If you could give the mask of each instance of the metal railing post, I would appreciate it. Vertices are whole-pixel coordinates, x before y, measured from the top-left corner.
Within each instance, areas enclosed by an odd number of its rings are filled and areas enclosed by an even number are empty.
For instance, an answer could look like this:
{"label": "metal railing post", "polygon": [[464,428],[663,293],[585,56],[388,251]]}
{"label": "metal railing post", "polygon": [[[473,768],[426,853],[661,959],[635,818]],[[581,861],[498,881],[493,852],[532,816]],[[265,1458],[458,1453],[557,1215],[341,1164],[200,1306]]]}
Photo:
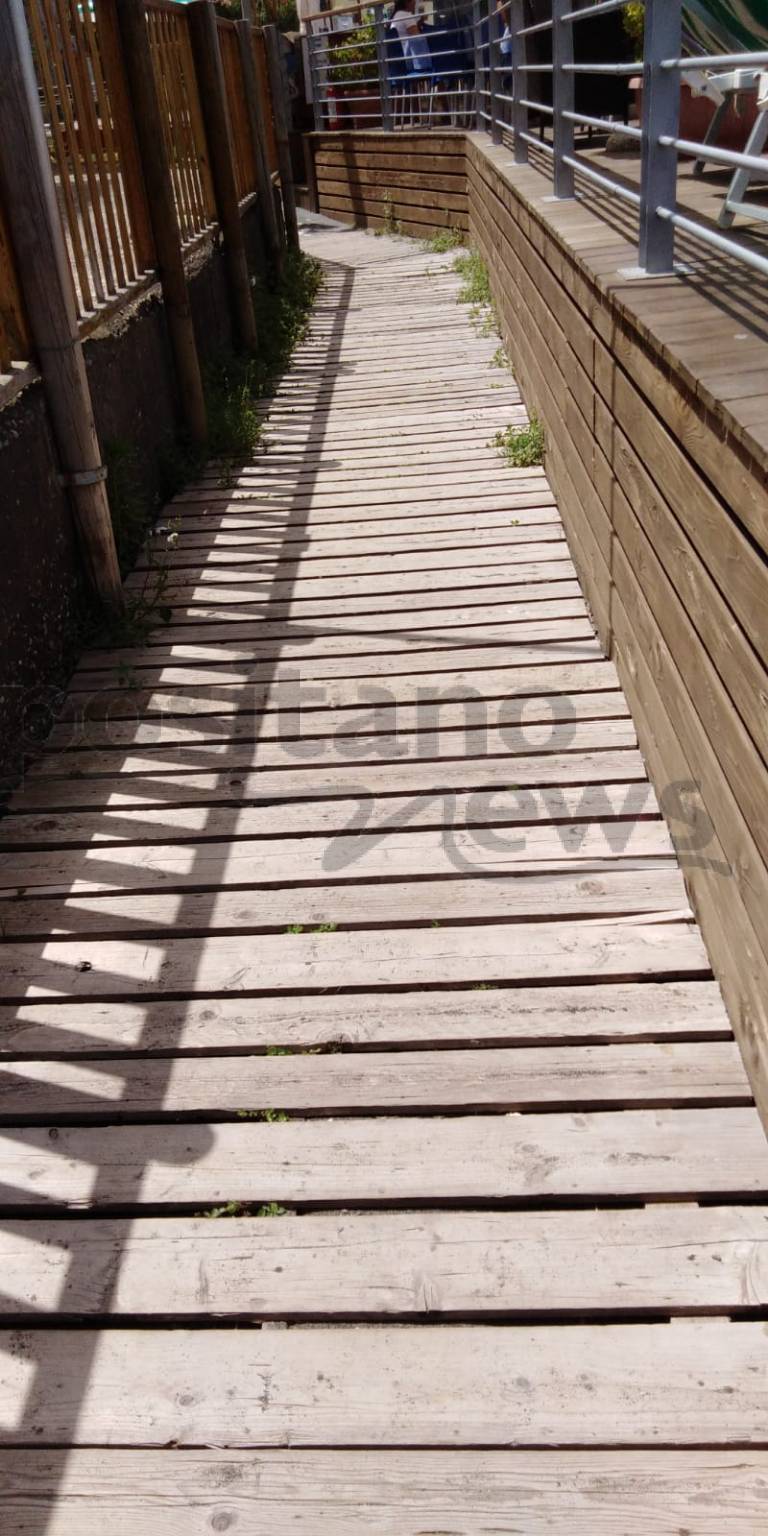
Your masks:
{"label": "metal railing post", "polygon": [[382,108],[382,126],[385,131],[392,131],[393,126],[391,92],[389,74],[383,6],[379,5],[375,11],[374,24],[375,28],[377,61]]}
{"label": "metal railing post", "polygon": [[681,76],[677,69],[662,69],[662,60],[679,58],[682,50],[682,0],[646,0],[643,82],[642,151],[639,266],[650,274],[669,272],[673,269],[675,230],[671,222],[659,215],[659,208],[674,211],[676,206],[677,170],[677,152],[674,146],[660,143],[661,136],[677,137],[679,127]]}
{"label": "metal railing post", "polygon": [[496,7],[496,0],[488,0],[488,71],[490,98],[490,130],[493,143],[498,144],[502,142],[501,124],[499,119],[498,82],[500,59],[499,34],[499,19]]}
{"label": "metal railing post", "polygon": [[482,7],[481,0],[473,0],[472,10],[473,24],[475,93],[475,124],[477,131],[483,131],[485,127],[485,120],[483,116],[482,93],[483,66],[481,29],[482,25]]}
{"label": "metal railing post", "polygon": [[573,167],[566,163],[566,158],[574,156],[574,124],[572,118],[565,117],[564,113],[573,113],[575,109],[575,75],[570,67],[574,61],[573,25],[563,21],[563,16],[572,9],[572,0],[552,0],[553,94],[553,181],[555,198],[573,198],[575,185]]}
{"label": "metal railing post", "polygon": [[[322,35],[309,31],[307,37],[310,86],[314,124],[314,129],[319,132],[323,130],[323,105],[321,93],[322,89],[320,74],[320,39]],[[308,25],[312,28],[312,21]]]}
{"label": "metal railing post", "polygon": [[521,135],[529,132],[528,109],[522,103],[527,96],[528,80],[524,67],[527,62],[527,39],[519,34],[525,25],[525,14],[523,0],[510,0],[510,27],[512,46],[513,101],[512,118],[514,137],[514,159],[516,163],[523,164],[528,162],[529,156],[527,143]]}

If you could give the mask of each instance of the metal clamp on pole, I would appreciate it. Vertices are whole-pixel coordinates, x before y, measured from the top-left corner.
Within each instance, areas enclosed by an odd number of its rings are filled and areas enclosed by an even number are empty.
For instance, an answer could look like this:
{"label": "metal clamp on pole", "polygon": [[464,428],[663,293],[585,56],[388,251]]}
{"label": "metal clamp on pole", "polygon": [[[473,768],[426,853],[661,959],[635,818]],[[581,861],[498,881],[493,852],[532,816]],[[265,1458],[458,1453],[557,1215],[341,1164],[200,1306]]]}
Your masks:
{"label": "metal clamp on pole", "polygon": [[675,145],[661,140],[676,140],[679,128],[681,78],[677,70],[664,68],[664,61],[679,56],[682,46],[682,0],[646,0],[643,88],[641,195],[639,253],[639,266],[651,275],[673,271],[675,231],[674,224],[659,211],[674,212],[676,207],[677,185],[677,151]]}
{"label": "metal clamp on pole", "polygon": [[104,464],[92,469],[68,472],[59,476],[59,482],[64,488],[83,487],[95,485],[106,481],[108,477],[108,469]]}

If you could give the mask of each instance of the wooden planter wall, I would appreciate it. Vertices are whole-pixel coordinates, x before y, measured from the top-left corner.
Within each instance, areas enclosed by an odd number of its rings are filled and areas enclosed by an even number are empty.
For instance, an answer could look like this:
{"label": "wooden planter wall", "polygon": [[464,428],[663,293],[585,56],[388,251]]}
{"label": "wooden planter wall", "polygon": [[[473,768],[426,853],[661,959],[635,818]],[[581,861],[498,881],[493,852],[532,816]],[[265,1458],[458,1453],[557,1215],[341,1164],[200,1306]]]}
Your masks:
{"label": "wooden planter wall", "polygon": [[[541,178],[477,136],[467,139],[471,238],[486,258],[505,341],[527,403],[542,417],[547,437],[546,467],[559,501],[570,545],[601,637],[616,659],[643,750],[673,833],[689,887],[764,1118],[768,1124],[768,719],[765,662],[768,651],[768,505],[764,451],[727,409],[703,398],[668,347],[655,347],[647,325],[634,322],[628,305],[649,306],[653,290],[624,283],[620,303],[610,293],[621,265],[606,248],[616,236],[581,206],[545,203]],[[693,289],[667,279],[666,315],[680,315],[697,301]],[[722,326],[725,308],[700,300],[699,340]],[[746,293],[755,283],[743,269],[738,280]]]}
{"label": "wooden planter wall", "polygon": [[308,135],[316,183],[318,212],[361,227],[379,229],[396,224],[401,233],[421,238],[448,227],[468,228],[468,208],[465,139],[464,132],[411,132],[343,131]]}

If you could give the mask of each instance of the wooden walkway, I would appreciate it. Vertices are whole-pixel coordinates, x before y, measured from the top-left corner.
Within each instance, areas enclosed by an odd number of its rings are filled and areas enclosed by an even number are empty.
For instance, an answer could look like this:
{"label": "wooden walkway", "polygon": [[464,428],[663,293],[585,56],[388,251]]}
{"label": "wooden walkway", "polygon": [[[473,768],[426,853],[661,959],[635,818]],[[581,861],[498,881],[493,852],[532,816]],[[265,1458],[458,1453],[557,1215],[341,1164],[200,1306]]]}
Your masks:
{"label": "wooden walkway", "polygon": [[180,536],[170,553],[172,621],[139,650],[85,655],[49,744],[1,825],[0,1182],[0,1488],[5,1536],[177,1536],[269,1532],[279,1536],[552,1536],[756,1536],[768,1514],[768,1149],[612,665],[597,645],[543,471],[507,469],[488,442],[495,429],[525,418],[517,390],[457,298],[451,259],[359,233],[311,232],[306,244],[329,264],[311,331],[269,411],[269,451],[224,487],[213,473],[175,504]]}

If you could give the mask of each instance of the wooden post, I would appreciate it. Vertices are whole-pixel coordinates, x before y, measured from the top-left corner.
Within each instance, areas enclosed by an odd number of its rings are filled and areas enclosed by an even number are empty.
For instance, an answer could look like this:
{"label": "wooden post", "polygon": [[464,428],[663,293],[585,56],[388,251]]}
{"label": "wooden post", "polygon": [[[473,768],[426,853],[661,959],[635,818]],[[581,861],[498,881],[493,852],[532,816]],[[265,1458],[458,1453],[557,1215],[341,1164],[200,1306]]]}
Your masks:
{"label": "wooden post", "polygon": [[26,310],[59,453],[92,586],[105,604],[118,611],[123,607],[123,594],[101,456],[79,330],[74,286],[58,208],[56,190],[40,107],[32,53],[22,0],[7,0],[0,8],[0,141],[0,191],[8,212]]}
{"label": "wooden post", "polygon": [[171,176],[146,22],[144,0],[116,0],[116,4],[129,90],[133,105],[134,117],[166,314],[178,380],[183,416],[192,440],[200,445],[207,439],[207,420],[200,366],[193,324]]}
{"label": "wooden post", "polygon": [[288,122],[286,106],[287,92],[279,36],[276,27],[271,24],[263,27],[278,156],[280,184],[287,241],[289,245],[298,248],[299,242],[295,195],[290,153]]}
{"label": "wooden post", "polygon": [[188,10],[197,77],[204,118],[220,225],[222,229],[236,329],[240,344],[245,351],[255,351],[257,346],[256,324],[237,189],[230,122],[216,16],[213,0],[195,0]]}
{"label": "wooden post", "polygon": [[240,48],[245,98],[256,162],[259,200],[268,252],[274,264],[279,269],[282,257],[282,243],[280,226],[277,218],[271,178],[266,152],[266,126],[261,95],[259,91],[253,52],[251,21],[245,20],[237,23],[238,43]]}

